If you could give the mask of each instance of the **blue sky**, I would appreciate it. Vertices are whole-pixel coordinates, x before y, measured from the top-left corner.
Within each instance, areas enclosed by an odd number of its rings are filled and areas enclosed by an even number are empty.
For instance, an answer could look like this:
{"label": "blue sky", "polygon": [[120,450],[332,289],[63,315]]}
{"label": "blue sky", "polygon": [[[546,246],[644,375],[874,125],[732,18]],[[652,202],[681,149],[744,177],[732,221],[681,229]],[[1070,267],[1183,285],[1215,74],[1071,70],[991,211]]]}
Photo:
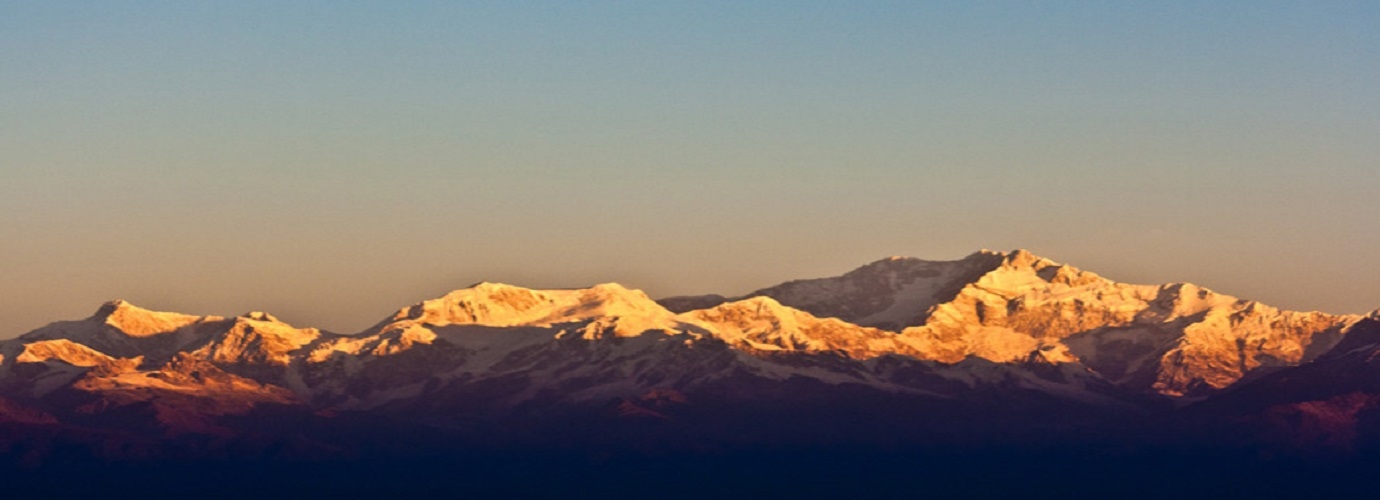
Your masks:
{"label": "blue sky", "polygon": [[614,280],[658,294],[740,292],[788,279],[836,274],[890,254],[949,260],[981,248],[1024,248],[1128,282],[1188,281],[1287,308],[1358,312],[1380,307],[1380,266],[1373,266],[1380,172],[1380,4],[1371,2],[2,2],[0,8],[0,277],[0,338],[55,320],[82,316],[116,296],[150,307],[211,315],[265,309],[297,323],[355,332],[399,306],[483,279],[554,288]]}

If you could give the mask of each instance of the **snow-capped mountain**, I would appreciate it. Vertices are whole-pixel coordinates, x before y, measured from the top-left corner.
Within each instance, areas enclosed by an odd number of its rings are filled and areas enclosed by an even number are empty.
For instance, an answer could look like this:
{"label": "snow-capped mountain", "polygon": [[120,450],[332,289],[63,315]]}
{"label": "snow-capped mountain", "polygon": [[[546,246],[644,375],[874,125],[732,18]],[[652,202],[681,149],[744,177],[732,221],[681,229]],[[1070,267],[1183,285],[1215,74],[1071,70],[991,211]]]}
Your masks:
{"label": "snow-capped mountain", "polygon": [[[894,257],[870,264],[838,277],[795,281],[750,293],[748,297],[764,296],[817,315],[890,330],[919,357],[952,363],[973,355],[999,363],[1024,359],[1037,350],[1060,362],[1082,362],[1110,380],[1134,390],[1151,390],[1167,396],[1201,395],[1227,387],[1257,368],[1295,365],[1312,360],[1339,342],[1343,330],[1360,317],[1285,311],[1184,283],[1161,285],[1127,285],[1019,250],[1007,253],[981,251],[959,261],[935,262]],[[668,298],[661,302],[673,308],[705,304],[709,298]]]}
{"label": "snow-capped mountain", "polygon": [[107,303],[88,319],[55,323],[0,344],[0,396],[14,425],[63,425],[173,436],[277,435],[356,425],[362,429],[413,425],[459,433],[548,428],[560,422],[585,421],[596,427],[630,418],[675,422],[675,434],[728,439],[739,425],[771,415],[782,440],[900,437],[921,440],[972,432],[1026,432],[1053,427],[1118,425],[1201,400],[1193,408],[1292,383],[1289,375],[1338,378],[1369,363],[1375,319],[1286,311],[1186,284],[1130,286],[1021,251],[979,252],[953,262],[888,257],[837,277],[787,282],[736,298],[711,296],[653,299],[616,283],[571,290],[535,290],[497,283],[481,283],[406,307],[359,334],[342,335],[289,325],[262,311],[231,318],[148,311],[121,301]]}

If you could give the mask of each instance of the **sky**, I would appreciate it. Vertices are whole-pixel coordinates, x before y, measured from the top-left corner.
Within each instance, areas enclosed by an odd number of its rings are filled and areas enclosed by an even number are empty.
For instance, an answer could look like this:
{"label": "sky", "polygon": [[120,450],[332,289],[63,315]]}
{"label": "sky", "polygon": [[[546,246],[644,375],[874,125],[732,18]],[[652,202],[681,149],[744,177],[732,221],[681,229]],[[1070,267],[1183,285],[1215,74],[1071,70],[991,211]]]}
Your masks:
{"label": "sky", "polygon": [[106,300],[121,298],[150,309],[221,315],[266,310],[291,323],[351,334],[406,305],[484,280],[551,289],[614,281],[660,296],[706,293],[738,294],[792,279],[836,275],[891,254],[950,261],[981,249],[1023,249],[1130,283],[1188,282],[1288,309],[1359,313],[1380,308],[1380,29],[1380,1],[1071,2],[707,1],[686,2],[0,1],[0,339],[55,321],[88,317]]}

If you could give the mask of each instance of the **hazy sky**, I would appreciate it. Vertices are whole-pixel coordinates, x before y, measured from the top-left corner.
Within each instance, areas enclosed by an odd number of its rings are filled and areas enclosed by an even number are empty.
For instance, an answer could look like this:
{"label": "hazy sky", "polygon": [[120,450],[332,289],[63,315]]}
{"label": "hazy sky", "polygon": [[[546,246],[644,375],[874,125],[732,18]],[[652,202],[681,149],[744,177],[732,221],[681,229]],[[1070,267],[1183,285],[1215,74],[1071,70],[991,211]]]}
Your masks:
{"label": "hazy sky", "polygon": [[1380,306],[1380,2],[1055,2],[748,2],[256,2],[0,2],[0,339],[55,321],[89,316],[105,299],[122,298],[151,309],[225,315],[265,309],[294,324],[357,332],[400,307],[483,279],[544,288],[618,281],[653,294],[740,293],[788,279],[838,274],[889,254],[953,260],[981,248],[1023,249],[1136,284],[1186,281],[1286,308],[1352,313]]}

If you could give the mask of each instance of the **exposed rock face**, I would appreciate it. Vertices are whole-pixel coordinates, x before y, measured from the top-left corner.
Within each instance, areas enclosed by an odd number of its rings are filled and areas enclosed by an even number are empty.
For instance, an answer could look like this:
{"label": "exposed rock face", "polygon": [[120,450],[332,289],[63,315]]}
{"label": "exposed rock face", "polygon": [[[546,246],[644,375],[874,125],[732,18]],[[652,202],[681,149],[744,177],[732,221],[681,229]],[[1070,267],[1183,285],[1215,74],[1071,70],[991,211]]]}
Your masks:
{"label": "exposed rock face", "polygon": [[959,261],[929,261],[913,258],[893,257],[872,263],[838,277],[792,281],[756,291],[738,299],[731,299],[716,295],[666,298],[658,302],[677,312],[711,308],[722,303],[762,296],[770,297],[787,306],[806,311],[816,316],[838,318],[857,325],[897,331],[905,327],[923,324],[933,306],[951,299],[962,286],[986,273],[1001,262],[999,253],[979,252]]}

